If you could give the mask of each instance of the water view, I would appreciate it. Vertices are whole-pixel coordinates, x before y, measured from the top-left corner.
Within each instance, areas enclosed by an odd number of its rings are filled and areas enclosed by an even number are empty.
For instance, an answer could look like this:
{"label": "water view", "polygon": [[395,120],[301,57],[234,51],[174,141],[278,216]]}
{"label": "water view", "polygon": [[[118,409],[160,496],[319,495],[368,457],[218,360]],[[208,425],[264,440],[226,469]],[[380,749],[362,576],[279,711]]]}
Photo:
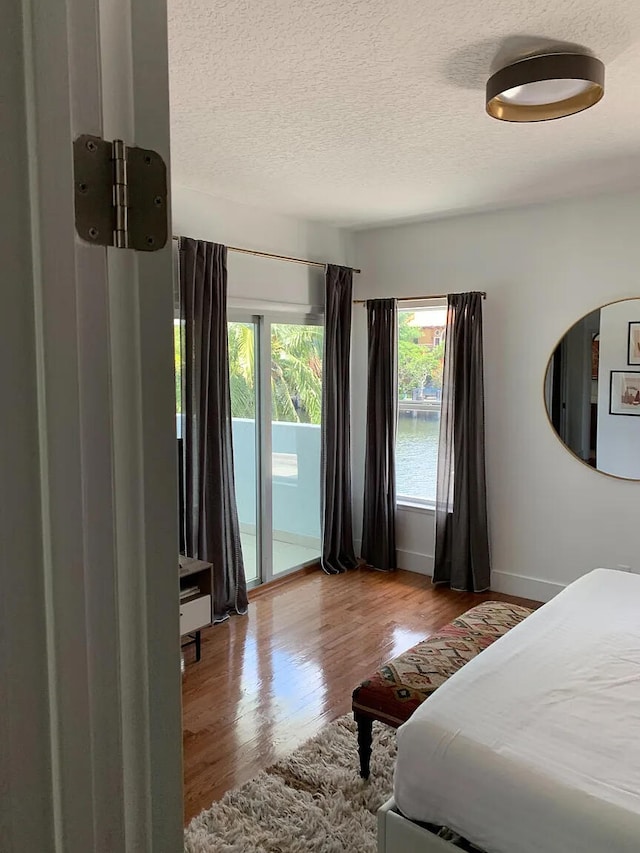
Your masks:
{"label": "water view", "polygon": [[404,496],[435,500],[437,468],[437,454],[440,422],[439,418],[420,415],[414,418],[411,414],[399,413],[396,447],[396,474],[397,494]]}

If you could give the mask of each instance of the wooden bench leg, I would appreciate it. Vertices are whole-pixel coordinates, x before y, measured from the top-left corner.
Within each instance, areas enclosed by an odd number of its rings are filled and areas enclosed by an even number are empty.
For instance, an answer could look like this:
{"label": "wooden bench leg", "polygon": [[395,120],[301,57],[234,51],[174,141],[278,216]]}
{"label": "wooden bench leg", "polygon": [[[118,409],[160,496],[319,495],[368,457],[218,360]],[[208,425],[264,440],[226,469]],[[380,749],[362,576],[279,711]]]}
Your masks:
{"label": "wooden bench leg", "polygon": [[354,712],[354,716],[358,731],[358,745],[360,764],[360,776],[364,779],[368,779],[370,774],[370,761],[372,741],[372,732],[373,718]]}

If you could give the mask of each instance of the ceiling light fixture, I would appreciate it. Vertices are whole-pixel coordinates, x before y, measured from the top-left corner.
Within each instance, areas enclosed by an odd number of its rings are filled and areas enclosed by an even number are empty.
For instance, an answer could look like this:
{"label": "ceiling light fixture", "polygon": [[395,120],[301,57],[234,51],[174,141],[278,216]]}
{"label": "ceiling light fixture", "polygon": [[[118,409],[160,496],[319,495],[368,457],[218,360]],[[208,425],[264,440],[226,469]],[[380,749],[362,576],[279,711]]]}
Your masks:
{"label": "ceiling light fixture", "polygon": [[555,119],[574,114],[595,105],[604,95],[604,64],[591,55],[571,53],[553,53],[526,58],[504,67],[489,78],[486,87],[486,110],[489,115],[499,120],[515,122],[531,122]]}

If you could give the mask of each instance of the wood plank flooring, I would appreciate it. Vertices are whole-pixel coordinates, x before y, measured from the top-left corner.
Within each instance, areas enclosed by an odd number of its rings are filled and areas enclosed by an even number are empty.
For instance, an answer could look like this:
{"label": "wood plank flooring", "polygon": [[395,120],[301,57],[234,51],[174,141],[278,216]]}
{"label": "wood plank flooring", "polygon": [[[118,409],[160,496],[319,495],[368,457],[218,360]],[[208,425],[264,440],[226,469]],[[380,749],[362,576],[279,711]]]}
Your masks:
{"label": "wood plank flooring", "polygon": [[232,787],[238,786],[318,732],[327,723],[350,710],[351,690],[379,664],[409,647],[480,601],[494,598],[529,605],[533,603],[496,593],[468,594],[432,587],[428,577],[402,571],[389,574],[360,569],[339,576],[328,576],[319,570],[270,589],[264,587],[250,602],[248,617],[236,617],[203,632],[202,661],[193,663],[193,649],[186,649],[186,667],[183,679],[184,776],[185,823]]}

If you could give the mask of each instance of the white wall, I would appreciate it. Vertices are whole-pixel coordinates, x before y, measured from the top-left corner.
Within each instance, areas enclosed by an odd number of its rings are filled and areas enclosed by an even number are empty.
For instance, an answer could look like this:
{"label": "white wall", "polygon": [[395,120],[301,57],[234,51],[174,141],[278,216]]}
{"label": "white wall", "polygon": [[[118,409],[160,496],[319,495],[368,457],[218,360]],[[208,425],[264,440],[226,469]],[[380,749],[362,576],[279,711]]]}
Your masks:
{"label": "white wall", "polygon": [[[640,478],[640,415],[617,415],[609,413],[610,391],[610,371],[619,371],[633,373],[639,371],[640,366],[628,366],[628,322],[640,322],[640,299],[627,302],[621,302],[608,306],[601,311],[600,327],[598,402],[597,462],[599,470],[621,476]],[[633,378],[640,378],[640,373]]]}
{"label": "white wall", "polygon": [[[547,361],[559,338],[578,318],[610,300],[638,295],[640,260],[640,194],[633,193],[370,230],[355,234],[356,262],[364,271],[356,280],[357,297],[410,296],[470,290],[487,290],[484,317],[488,487],[494,588],[542,599],[594,567],[624,564],[639,568],[635,534],[640,483],[610,479],[576,460],[561,444],[547,421],[543,399],[543,382]],[[363,476],[363,442],[366,390],[366,327],[363,309],[355,312],[353,407],[355,520],[359,525]],[[433,516],[400,510],[398,532],[401,567],[430,569],[433,552]]]}
{"label": "white wall", "polygon": [[[228,245],[331,263],[346,264],[350,262],[351,237],[345,231],[322,224],[300,220],[217,198],[200,191],[174,186],[172,192],[173,234],[218,242]],[[240,304],[245,298],[255,304],[256,300],[305,306],[322,307],[324,300],[323,293],[324,271],[318,268],[229,252],[228,257],[229,305]]]}

